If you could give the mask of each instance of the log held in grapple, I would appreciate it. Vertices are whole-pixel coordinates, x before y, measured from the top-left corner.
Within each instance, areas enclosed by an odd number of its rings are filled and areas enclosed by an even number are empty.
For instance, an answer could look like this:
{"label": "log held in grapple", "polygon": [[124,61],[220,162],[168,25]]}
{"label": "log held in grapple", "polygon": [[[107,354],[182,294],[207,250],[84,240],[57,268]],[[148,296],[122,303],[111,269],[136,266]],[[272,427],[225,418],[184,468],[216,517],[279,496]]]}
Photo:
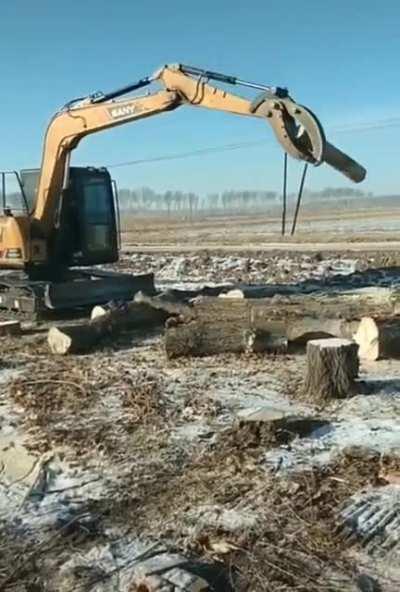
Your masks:
{"label": "log held in grapple", "polygon": [[337,170],[354,182],[358,183],[363,181],[366,176],[366,169],[350,157],[328,142],[326,142],[323,157],[324,162]]}

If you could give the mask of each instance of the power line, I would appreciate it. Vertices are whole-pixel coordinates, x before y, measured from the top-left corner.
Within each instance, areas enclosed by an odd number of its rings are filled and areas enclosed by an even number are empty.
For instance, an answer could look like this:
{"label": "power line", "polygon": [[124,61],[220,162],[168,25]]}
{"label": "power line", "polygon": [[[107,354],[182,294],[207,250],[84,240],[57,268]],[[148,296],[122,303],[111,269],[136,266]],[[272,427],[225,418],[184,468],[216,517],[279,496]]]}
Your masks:
{"label": "power line", "polygon": [[337,126],[329,130],[333,133],[361,132],[366,131],[376,130],[400,126],[400,118],[396,117],[397,118],[390,118],[373,122],[367,122],[356,125],[348,124],[350,125]]}
{"label": "power line", "polygon": [[124,162],[107,165],[107,168],[114,168],[134,165],[155,162],[179,159],[207,154],[211,153],[242,149],[248,147],[260,145],[268,143],[264,140],[254,141],[237,143],[205,148],[167,155],[164,155]]}
{"label": "power line", "polygon": [[[157,162],[182,159],[204,155],[244,149],[251,147],[269,144],[271,140],[258,140],[228,144],[217,146],[209,147],[167,155],[163,155],[111,164],[107,165],[107,168],[119,168]],[[376,130],[400,126],[400,118],[387,118],[389,119],[379,120],[375,122],[366,122],[355,125],[350,125],[337,126],[330,128],[330,133],[353,133]]]}

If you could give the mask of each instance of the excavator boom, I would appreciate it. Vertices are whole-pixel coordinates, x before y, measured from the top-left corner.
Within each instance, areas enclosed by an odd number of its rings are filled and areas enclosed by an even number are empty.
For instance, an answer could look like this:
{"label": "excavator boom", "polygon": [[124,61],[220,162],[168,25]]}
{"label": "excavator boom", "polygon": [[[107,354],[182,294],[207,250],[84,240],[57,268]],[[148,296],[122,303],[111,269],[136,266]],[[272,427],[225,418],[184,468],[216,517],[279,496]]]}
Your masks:
{"label": "excavator boom", "polygon": [[[266,120],[271,125],[278,141],[286,152],[293,157],[317,165],[326,162],[357,183],[365,178],[365,169],[346,155],[326,142],[322,126],[315,115],[308,109],[296,103],[286,89],[242,81],[238,78],[178,64],[165,66],[152,75],[120,89],[107,94],[98,93],[80,101],[71,102],[51,120],[46,134],[41,172],[33,218],[47,237],[54,229],[54,219],[67,178],[69,159],[71,152],[85,136],[97,132],[172,110],[184,105],[205,108],[243,116],[254,117]],[[261,91],[255,99],[250,100],[209,84],[209,79],[232,85],[240,85]],[[156,81],[165,89],[152,94],[115,101],[117,98],[147,86]]]}
{"label": "excavator boom", "polygon": [[[165,67],[155,75],[168,88],[181,93],[188,104],[243,115],[249,115],[266,119],[273,129],[276,138],[286,152],[294,158],[318,165],[325,162],[356,183],[363,181],[367,171],[355,161],[326,141],[322,125],[312,111],[305,107],[296,103],[290,96],[288,90],[284,88],[243,81],[235,77],[178,64]],[[263,91],[251,101],[227,93],[208,84],[208,80],[216,80],[227,84],[243,86]],[[192,76],[197,75],[196,81]]]}

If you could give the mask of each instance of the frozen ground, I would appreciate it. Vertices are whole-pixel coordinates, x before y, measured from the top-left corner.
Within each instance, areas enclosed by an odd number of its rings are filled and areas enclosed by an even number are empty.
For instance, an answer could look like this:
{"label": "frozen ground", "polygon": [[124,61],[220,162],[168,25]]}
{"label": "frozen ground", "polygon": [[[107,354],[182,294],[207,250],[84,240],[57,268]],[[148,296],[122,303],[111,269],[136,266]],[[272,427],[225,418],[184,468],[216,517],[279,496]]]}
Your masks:
{"label": "frozen ground", "polygon": [[[0,488],[0,590],[39,592],[116,591],[244,590],[374,590],[361,586],[378,582],[381,590],[398,591],[400,572],[393,559],[399,551],[399,483],[396,479],[400,469],[400,361],[389,360],[363,364],[360,379],[366,383],[368,393],[320,409],[300,398],[305,356],[225,356],[167,362],[163,351],[162,336],[127,332],[94,354],[64,358],[49,357],[43,333],[34,340],[23,337],[5,339],[0,377],[0,456],[2,470]],[[125,255],[119,267],[136,272],[154,270],[159,285],[180,287],[243,282],[292,284],[299,282],[335,285],[339,282],[362,285],[374,282],[389,286],[397,282],[395,254],[388,260],[377,252],[351,258],[333,252],[322,256],[283,253],[264,256],[209,254]],[[288,421],[302,419],[301,428],[284,440],[274,421]]]}
{"label": "frozen ground", "polygon": [[268,249],[270,244],[275,244],[275,249],[279,248],[279,243],[301,243],[304,248],[313,250],[318,243],[337,243],[354,245],[356,243],[399,241],[400,211],[398,207],[385,208],[351,209],[342,204],[338,205],[333,201],[331,207],[324,210],[309,208],[301,210],[295,235],[290,237],[294,204],[289,204],[286,226],[286,233],[284,237],[280,236],[282,223],[279,208],[268,214],[260,213],[237,216],[228,214],[212,217],[194,216],[192,220],[182,215],[169,218],[126,216],[122,222],[124,244],[133,247],[166,246],[170,248],[174,246],[187,249],[193,247],[206,248],[208,244],[213,248],[234,246],[242,250],[250,245]]}

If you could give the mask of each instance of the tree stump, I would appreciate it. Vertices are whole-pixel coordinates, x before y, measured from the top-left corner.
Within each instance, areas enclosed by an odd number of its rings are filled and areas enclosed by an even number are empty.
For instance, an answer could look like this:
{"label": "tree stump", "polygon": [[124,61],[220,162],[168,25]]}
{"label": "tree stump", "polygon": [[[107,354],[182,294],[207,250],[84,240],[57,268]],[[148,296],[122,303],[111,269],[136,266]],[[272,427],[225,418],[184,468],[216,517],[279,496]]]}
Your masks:
{"label": "tree stump", "polygon": [[308,398],[318,402],[325,402],[331,399],[348,397],[358,393],[358,387],[355,378],[357,378],[359,369],[358,344],[346,339],[330,338],[309,341],[307,345],[307,369],[304,384],[304,391]]}

